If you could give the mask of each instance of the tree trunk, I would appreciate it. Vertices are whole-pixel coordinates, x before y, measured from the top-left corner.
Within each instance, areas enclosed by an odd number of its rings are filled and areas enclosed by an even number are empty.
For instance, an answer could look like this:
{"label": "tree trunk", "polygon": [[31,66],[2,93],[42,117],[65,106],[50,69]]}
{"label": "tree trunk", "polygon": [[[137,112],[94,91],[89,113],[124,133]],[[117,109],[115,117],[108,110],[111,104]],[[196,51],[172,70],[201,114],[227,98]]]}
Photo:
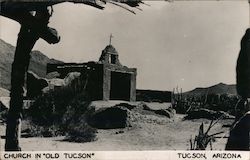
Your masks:
{"label": "tree trunk", "polygon": [[249,132],[250,134],[250,112],[248,112],[239,119],[237,123],[236,121],[234,125],[233,124],[233,128],[230,132],[230,135],[228,139],[228,141],[226,145],[226,150],[241,150],[249,151],[250,149],[249,147],[250,143]]}
{"label": "tree trunk", "polygon": [[241,98],[240,102],[237,104],[236,109],[236,116],[234,124],[232,128],[231,129],[229,138],[226,146],[226,150],[249,150],[250,144],[250,113],[248,112],[250,109],[250,99],[249,101],[250,95],[250,29],[247,29],[246,32],[241,41],[241,48],[237,62],[236,72],[237,74],[237,91]]}
{"label": "tree trunk", "polygon": [[21,127],[21,122],[23,107],[23,97],[24,91],[25,79],[29,64],[30,58],[30,53],[35,44],[38,39],[38,38],[37,34],[28,27],[23,25],[22,24],[18,37],[17,44],[15,52],[14,60],[12,64],[11,81],[11,91],[10,98],[11,96],[10,105],[7,121],[6,136],[5,150],[8,151],[20,151],[21,149],[19,145],[19,140]]}

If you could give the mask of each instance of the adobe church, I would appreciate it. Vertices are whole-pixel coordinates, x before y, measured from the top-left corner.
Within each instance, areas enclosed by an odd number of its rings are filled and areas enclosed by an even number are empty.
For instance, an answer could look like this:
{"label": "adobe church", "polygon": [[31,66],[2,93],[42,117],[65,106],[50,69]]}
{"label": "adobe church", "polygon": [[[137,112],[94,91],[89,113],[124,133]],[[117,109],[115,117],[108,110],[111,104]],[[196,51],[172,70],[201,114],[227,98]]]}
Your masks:
{"label": "adobe church", "polygon": [[119,56],[117,50],[112,46],[111,41],[110,37],[110,44],[106,46],[102,52],[98,62],[76,63],[49,64],[47,66],[47,74],[51,72],[57,72],[60,74],[60,78],[64,78],[68,73],[73,72],[80,72],[81,74],[78,80],[76,80],[72,86],[75,90],[79,92],[85,90],[83,91],[87,91],[90,100],[117,100],[136,101],[136,80],[137,72],[136,68],[129,68],[121,64],[119,60]]}

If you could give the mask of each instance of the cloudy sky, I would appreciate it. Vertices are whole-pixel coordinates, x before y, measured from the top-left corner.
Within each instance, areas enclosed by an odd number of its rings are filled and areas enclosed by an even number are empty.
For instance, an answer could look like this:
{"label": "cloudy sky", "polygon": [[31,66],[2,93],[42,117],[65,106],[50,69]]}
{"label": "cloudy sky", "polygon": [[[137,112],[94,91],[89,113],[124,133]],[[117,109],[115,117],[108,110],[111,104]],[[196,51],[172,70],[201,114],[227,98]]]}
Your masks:
{"label": "cloudy sky", "polygon": [[[137,84],[137,88],[145,89],[171,90],[177,86],[183,88],[184,91],[190,90],[196,87],[207,87],[221,82],[229,84],[235,83],[235,67],[237,58],[240,48],[240,40],[249,24],[249,7],[247,1],[230,1],[224,2],[220,1],[190,2],[153,2],[147,1],[150,6],[144,5],[140,7],[143,11],[135,9],[136,15],[111,4],[106,5],[105,10],[99,10],[85,5],[66,3],[54,6],[54,13],[49,25],[56,28],[61,36],[61,43],[54,45],[50,45],[42,40],[38,41],[34,49],[42,51],[46,55],[51,58],[55,58],[67,62],[81,62],[94,61],[98,60],[102,50],[109,42],[109,35],[112,33],[114,37],[112,43],[119,53],[120,60],[122,64],[130,67],[135,67],[138,69]],[[20,27],[18,23],[1,17],[0,22],[1,27],[0,32],[0,38],[15,46],[17,35]]]}

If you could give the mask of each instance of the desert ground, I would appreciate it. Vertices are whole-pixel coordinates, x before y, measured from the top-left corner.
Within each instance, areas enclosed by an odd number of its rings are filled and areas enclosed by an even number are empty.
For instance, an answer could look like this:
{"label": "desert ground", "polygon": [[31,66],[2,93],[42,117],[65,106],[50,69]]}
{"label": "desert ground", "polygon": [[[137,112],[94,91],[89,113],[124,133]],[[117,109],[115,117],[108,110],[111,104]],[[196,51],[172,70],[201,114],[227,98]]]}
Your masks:
{"label": "desert ground", "polygon": [[[97,140],[93,142],[81,143],[76,143],[64,141],[65,136],[45,138],[43,137],[21,138],[20,143],[23,151],[51,151],[55,150],[60,151],[80,151],[85,150],[99,151],[118,150],[122,151],[129,150],[186,150],[190,149],[189,141],[192,135],[192,139],[198,134],[199,126],[203,122],[205,126],[205,131],[208,126],[211,120],[204,119],[186,120],[182,119],[186,116],[182,114],[177,114],[171,119],[163,116],[149,115],[139,115],[139,119],[136,119],[132,122],[130,127],[119,129],[98,129]],[[209,133],[212,134],[221,131],[225,132],[219,136],[223,136],[227,137],[229,129],[222,126],[232,124],[232,120],[222,120],[217,124],[215,125]],[[224,150],[227,138],[216,138],[216,140],[213,144],[213,150]],[[0,135],[3,136],[5,135],[5,124],[0,124]],[[0,150],[4,150],[5,139],[1,137],[0,142]],[[154,106],[156,104],[150,104]]]}

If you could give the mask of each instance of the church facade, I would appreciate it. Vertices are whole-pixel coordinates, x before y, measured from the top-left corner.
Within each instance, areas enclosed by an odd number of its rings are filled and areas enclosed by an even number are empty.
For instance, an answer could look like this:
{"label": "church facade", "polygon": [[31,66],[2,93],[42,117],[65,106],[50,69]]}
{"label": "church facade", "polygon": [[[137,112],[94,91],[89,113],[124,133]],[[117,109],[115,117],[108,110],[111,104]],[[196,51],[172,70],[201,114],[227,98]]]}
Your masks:
{"label": "church facade", "polygon": [[105,47],[105,48],[102,52],[98,62],[76,63],[49,64],[47,66],[47,73],[53,72],[57,72],[60,74],[60,78],[64,78],[68,73],[73,72],[80,72],[81,75],[78,80],[76,80],[72,86],[75,90],[83,91],[87,91],[90,100],[119,100],[132,101],[136,101],[136,80],[137,72],[136,68],[128,68],[127,66],[123,66],[120,62],[118,53],[114,47],[110,44]]}

